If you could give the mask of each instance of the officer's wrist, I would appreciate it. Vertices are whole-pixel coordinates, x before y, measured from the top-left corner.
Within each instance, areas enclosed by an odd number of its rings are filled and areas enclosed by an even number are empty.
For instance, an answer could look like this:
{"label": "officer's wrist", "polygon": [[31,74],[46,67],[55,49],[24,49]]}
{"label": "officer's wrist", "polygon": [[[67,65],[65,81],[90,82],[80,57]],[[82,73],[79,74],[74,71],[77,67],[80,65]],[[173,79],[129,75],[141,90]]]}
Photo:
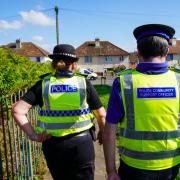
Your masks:
{"label": "officer's wrist", "polygon": [[33,133],[34,134],[29,135],[29,139],[33,141],[36,141],[37,139],[37,135]]}
{"label": "officer's wrist", "polygon": [[107,175],[116,174],[117,173],[116,169],[106,169]]}

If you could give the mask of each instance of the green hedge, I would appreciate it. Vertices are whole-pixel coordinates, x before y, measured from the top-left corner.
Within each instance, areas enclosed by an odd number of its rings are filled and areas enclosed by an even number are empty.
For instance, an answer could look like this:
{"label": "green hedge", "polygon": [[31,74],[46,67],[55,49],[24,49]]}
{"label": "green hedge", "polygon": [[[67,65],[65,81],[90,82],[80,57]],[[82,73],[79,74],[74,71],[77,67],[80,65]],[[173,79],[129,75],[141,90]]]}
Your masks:
{"label": "green hedge", "polygon": [[29,58],[23,57],[14,53],[9,49],[5,48],[0,48],[0,67],[1,71],[0,76],[0,95],[9,95],[27,85],[31,86],[33,84],[38,80],[40,75],[47,73],[52,71],[50,63],[42,63],[32,62]]}

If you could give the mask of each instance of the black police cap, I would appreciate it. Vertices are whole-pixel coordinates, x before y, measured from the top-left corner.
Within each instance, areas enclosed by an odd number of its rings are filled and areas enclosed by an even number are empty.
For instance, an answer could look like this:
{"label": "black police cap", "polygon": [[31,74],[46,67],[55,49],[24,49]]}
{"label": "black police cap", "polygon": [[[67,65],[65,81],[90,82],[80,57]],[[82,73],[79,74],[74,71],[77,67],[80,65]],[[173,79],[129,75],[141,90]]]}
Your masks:
{"label": "black police cap", "polygon": [[164,38],[168,41],[174,36],[175,32],[175,30],[171,27],[166,25],[160,24],[145,24],[147,25],[143,25],[138,27],[134,29],[133,33],[138,43],[139,40],[145,38],[143,37],[152,36],[158,36]]}
{"label": "black police cap", "polygon": [[66,44],[59,44],[55,46],[53,52],[53,54],[50,54],[49,57],[53,60],[61,60],[59,59],[66,61],[70,60],[73,61],[77,61],[79,59],[76,54],[75,49],[72,45]]}

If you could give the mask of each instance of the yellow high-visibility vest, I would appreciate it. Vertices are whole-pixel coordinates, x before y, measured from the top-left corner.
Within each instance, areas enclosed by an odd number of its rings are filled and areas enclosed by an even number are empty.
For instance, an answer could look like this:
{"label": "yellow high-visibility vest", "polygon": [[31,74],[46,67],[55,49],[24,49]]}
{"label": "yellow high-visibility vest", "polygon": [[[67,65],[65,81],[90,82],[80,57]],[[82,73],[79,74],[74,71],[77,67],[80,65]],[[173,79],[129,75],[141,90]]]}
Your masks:
{"label": "yellow high-visibility vest", "polygon": [[53,76],[46,76],[42,81],[42,87],[43,105],[39,112],[37,126],[35,131],[39,133],[45,130],[50,134],[58,137],[65,136],[69,134],[77,133],[89,129],[93,125],[92,122],[94,117],[87,103],[86,86],[85,78],[78,76],[73,76],[69,78],[57,78]]}
{"label": "yellow high-visibility vest", "polygon": [[150,170],[159,170],[172,167],[180,163],[180,127],[179,129],[180,122],[179,118],[180,108],[180,98],[179,94],[180,88],[180,74],[170,70],[166,73],[153,75],[145,74],[139,72],[135,70],[125,72],[120,75],[120,83],[125,113],[123,120],[119,125],[119,139],[118,143],[120,156],[123,161],[128,165],[136,168]]}

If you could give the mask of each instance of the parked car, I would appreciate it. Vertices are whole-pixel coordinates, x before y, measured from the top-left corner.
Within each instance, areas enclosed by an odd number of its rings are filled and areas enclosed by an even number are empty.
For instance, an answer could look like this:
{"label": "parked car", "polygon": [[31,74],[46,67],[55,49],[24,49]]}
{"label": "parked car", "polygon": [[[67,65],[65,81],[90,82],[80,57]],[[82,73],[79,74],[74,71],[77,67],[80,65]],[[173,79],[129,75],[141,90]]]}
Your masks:
{"label": "parked car", "polygon": [[82,68],[80,69],[79,70],[80,74],[86,75],[87,78],[91,80],[93,80],[97,79],[98,75],[97,74],[93,72],[88,69],[84,69]]}

